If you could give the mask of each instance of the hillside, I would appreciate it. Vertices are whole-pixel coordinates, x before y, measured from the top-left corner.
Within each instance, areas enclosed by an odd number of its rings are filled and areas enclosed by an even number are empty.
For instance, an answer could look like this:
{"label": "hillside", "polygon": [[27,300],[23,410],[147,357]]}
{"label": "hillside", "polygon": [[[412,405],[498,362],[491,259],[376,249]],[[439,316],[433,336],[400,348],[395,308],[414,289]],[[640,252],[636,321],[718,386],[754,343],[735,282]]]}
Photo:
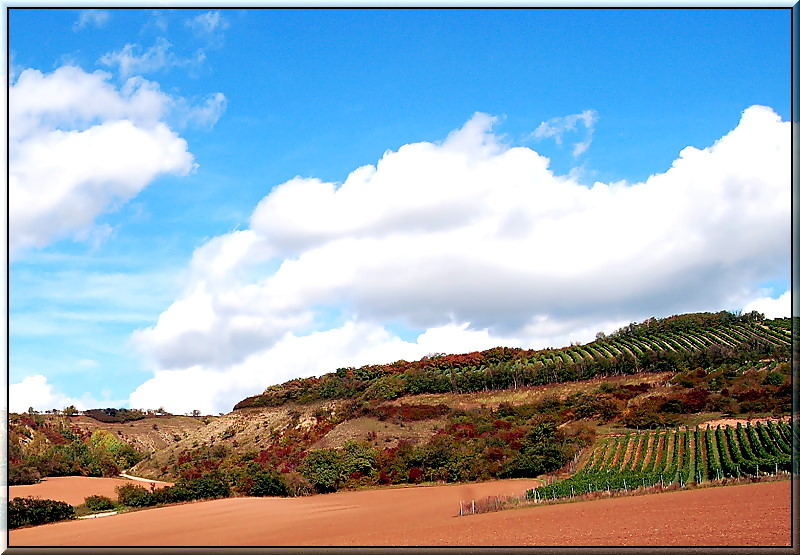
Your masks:
{"label": "hillside", "polygon": [[388,400],[407,395],[426,393],[461,393],[507,389],[643,372],[676,371],[728,362],[752,362],[765,358],[788,359],[791,342],[791,323],[789,319],[764,320],[759,313],[737,316],[728,312],[688,314],[661,319],[650,319],[640,324],[634,323],[608,336],[598,332],[598,339],[590,343],[555,349],[533,350],[499,347],[479,352],[450,355],[435,355],[411,362],[401,360],[393,363],[340,369],[320,377],[293,380],[268,388],[265,392],[242,400],[233,409],[279,406],[291,401],[302,404],[324,399]]}
{"label": "hillside", "polygon": [[[561,467],[605,433],[688,424],[729,416],[788,414],[792,408],[789,375],[790,320],[719,314],[692,314],[634,324],[589,344],[537,351],[497,348],[482,352],[428,357],[419,361],[341,369],[321,377],[288,381],[238,403],[235,410],[186,438],[150,455],[133,469],[141,475],[158,479],[177,479],[211,473],[242,481],[240,468],[248,467],[272,470],[309,490],[434,480],[458,481],[510,476],[532,476]],[[332,469],[333,478],[322,485],[314,465]]]}
{"label": "hillside", "polygon": [[158,451],[194,433],[215,417],[195,417],[168,415],[151,415],[121,422],[105,422],[87,415],[102,412],[95,410],[77,415],[28,413],[9,415],[9,483],[14,484],[33,483],[40,477],[64,475],[113,476],[125,470],[148,454]]}

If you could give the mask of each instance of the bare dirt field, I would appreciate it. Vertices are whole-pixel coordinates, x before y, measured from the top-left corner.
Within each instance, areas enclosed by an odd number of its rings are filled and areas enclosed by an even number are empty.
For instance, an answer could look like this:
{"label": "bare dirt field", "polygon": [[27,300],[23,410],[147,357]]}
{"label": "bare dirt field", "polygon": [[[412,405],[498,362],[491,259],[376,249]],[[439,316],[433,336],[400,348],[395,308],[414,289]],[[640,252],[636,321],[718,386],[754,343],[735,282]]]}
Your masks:
{"label": "bare dirt field", "polygon": [[99,519],[58,523],[10,531],[10,545],[141,546],[193,545],[200,546],[306,546],[467,546],[474,545],[523,546],[597,545],[786,546],[790,544],[790,481],[785,481],[713,488],[526,508],[462,517],[457,516],[459,500],[479,499],[486,496],[518,494],[536,483],[532,480],[508,480],[478,484],[357,491],[290,499],[272,498],[233,498],[146,510]]}
{"label": "bare dirt field", "polygon": [[[87,496],[94,495],[106,496],[112,499],[116,499],[115,487],[127,484],[134,484],[149,487],[149,483],[119,478],[109,478],[69,476],[65,477],[50,477],[37,484],[28,485],[10,486],[10,498],[31,496],[61,501],[77,506],[82,503]],[[166,482],[156,482],[156,487],[163,487],[170,484]]]}
{"label": "bare dirt field", "polygon": [[760,422],[765,423],[771,421],[779,422],[778,421],[790,422],[791,416],[787,415],[782,417],[771,417],[749,418],[721,418],[707,421],[699,425],[702,428],[714,427],[721,426],[735,426],[740,423],[743,425],[749,424],[753,425]]}

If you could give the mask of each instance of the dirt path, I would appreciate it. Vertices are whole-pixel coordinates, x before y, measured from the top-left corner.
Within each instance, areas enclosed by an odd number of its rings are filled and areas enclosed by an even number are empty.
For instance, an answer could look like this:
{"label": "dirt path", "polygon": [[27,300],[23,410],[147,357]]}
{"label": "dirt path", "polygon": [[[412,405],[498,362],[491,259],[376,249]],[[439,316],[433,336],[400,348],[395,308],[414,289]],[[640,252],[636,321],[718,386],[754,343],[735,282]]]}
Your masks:
{"label": "dirt path", "polygon": [[534,484],[529,480],[510,480],[477,484],[348,492],[292,499],[270,498],[234,498],[159,508],[86,521],[59,523],[10,531],[10,546],[39,545],[196,546],[290,546],[294,545],[343,546],[545,545],[697,545],[790,545],[790,482],[786,481],[715,488],[529,508],[457,518],[458,501],[498,494],[517,494]]}
{"label": "dirt path", "polygon": [[[147,484],[126,479],[118,478],[106,478],[71,476],[65,477],[48,477],[38,484],[14,486],[10,486],[10,498],[31,496],[62,501],[76,506],[82,503],[87,496],[94,495],[100,495],[116,499],[115,487],[131,483],[146,486]],[[155,482],[157,487],[163,487],[170,484],[166,482]]]}
{"label": "dirt path", "polygon": [[157,485],[155,487],[163,487],[173,485],[172,483],[163,481],[153,480],[141,477],[134,476],[126,473],[120,473],[119,476],[126,479],[140,482],[144,482],[148,484],[152,483]]}

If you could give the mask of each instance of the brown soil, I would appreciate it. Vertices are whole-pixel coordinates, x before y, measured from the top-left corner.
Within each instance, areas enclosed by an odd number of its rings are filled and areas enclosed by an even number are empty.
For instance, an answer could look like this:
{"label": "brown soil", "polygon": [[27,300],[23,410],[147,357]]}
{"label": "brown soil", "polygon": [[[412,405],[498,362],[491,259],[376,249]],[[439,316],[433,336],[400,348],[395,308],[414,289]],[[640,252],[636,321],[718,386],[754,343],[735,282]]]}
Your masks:
{"label": "brown soil", "polygon": [[[122,485],[133,484],[149,488],[151,483],[119,478],[105,478],[69,476],[65,477],[50,477],[37,484],[29,485],[10,486],[10,498],[30,496],[61,501],[77,506],[83,503],[85,498],[91,495],[101,495],[116,500],[116,493],[115,488]],[[154,482],[158,488],[172,484],[165,482]]]}
{"label": "brown soil", "polygon": [[462,517],[457,516],[459,500],[479,499],[489,495],[519,494],[534,483],[529,479],[476,484],[347,492],[292,499],[268,498],[234,498],[140,511],[105,518],[59,523],[10,531],[10,545],[92,545],[121,546],[214,545],[221,546],[296,545],[368,546],[565,545],[676,545],[699,546],[728,545],[790,545],[790,481],[785,481],[693,490],[526,508]]}
{"label": "brown soil", "polygon": [[736,426],[738,422],[745,426],[749,422],[753,424],[760,422],[777,421],[775,422],[782,421],[788,422],[792,419],[789,415],[782,417],[773,417],[751,418],[723,418],[707,421],[699,425],[701,428],[716,427],[719,425],[726,426]]}
{"label": "brown soil", "polygon": [[447,424],[447,419],[443,418],[411,422],[405,422],[401,424],[369,417],[361,417],[342,422],[311,447],[313,449],[340,447],[348,440],[366,441],[376,448],[390,448],[396,446],[401,439],[415,443],[423,442],[429,439],[440,429],[444,428]]}

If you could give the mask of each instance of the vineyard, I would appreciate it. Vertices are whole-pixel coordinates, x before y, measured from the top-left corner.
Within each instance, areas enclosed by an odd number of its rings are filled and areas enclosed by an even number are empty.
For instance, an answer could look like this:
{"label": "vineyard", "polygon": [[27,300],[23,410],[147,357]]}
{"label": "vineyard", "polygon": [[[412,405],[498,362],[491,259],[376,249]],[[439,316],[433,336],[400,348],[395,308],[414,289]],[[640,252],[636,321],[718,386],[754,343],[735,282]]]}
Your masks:
{"label": "vineyard", "polygon": [[628,490],[644,487],[698,484],[709,481],[787,472],[792,470],[791,446],[793,432],[797,440],[797,431],[787,422],[771,422],[754,424],[689,429],[685,428],[634,433],[608,438],[597,445],[590,454],[583,468],[570,478],[527,491],[528,499],[537,500],[565,498],[599,491]]}
{"label": "vineyard", "polygon": [[322,399],[350,398],[375,399],[392,399],[405,395],[425,393],[465,393],[478,391],[507,389],[643,372],[675,371],[724,363],[750,364],[763,359],[788,360],[792,336],[790,318],[765,320],[759,315],[738,315],[722,312],[689,314],[631,324],[610,335],[599,333],[595,342],[556,349],[532,350],[498,347],[485,351],[453,355],[435,354],[414,362],[398,361],[393,363],[340,369],[322,376],[294,380],[269,387],[265,392],[242,400],[234,408],[278,406],[288,402],[307,403]]}

